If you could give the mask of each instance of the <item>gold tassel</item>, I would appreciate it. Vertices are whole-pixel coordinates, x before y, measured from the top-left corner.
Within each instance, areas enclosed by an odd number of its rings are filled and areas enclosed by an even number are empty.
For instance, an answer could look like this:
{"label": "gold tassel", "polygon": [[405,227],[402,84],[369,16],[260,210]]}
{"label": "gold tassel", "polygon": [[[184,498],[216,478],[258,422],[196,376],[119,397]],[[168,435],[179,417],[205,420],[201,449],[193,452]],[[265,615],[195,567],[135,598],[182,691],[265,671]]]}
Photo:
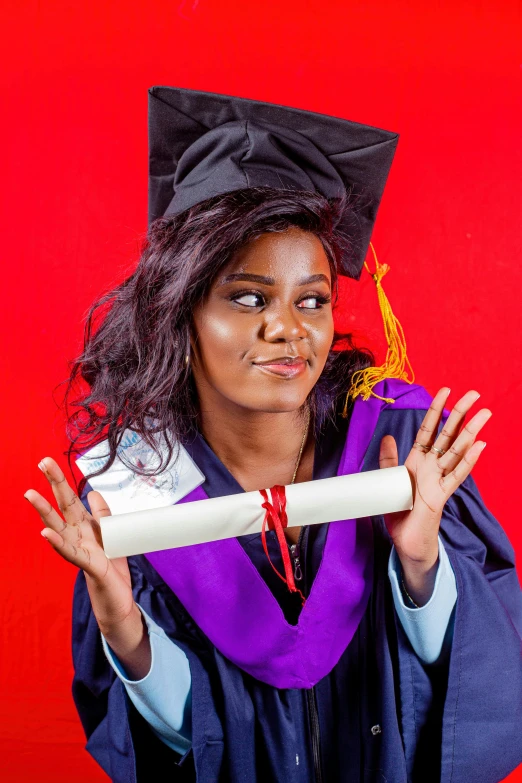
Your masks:
{"label": "gold tassel", "polygon": [[[373,392],[373,387],[379,382],[386,378],[399,378],[410,384],[414,383],[415,377],[407,355],[407,348],[404,332],[400,323],[393,313],[391,306],[381,284],[382,279],[390,269],[388,265],[379,263],[372,242],[370,246],[375,260],[376,270],[372,277],[376,284],[378,299],[383,321],[384,329],[388,347],[385,362],[379,367],[370,367],[358,371],[353,374],[350,388],[347,394],[342,416],[347,417],[349,399],[355,400],[360,394],[365,401],[372,396],[391,404],[395,402],[394,399],[381,397]],[[369,274],[372,274],[365,261],[364,265]],[[411,373],[411,380],[407,375]]]}

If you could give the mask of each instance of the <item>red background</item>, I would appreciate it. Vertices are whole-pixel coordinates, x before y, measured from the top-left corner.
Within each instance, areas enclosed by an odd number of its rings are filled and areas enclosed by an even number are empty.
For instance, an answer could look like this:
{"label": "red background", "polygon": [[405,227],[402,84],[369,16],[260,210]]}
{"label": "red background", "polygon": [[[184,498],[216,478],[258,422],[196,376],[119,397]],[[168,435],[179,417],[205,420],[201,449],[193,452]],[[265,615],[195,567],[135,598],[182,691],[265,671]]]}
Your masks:
{"label": "red background", "polygon": [[[417,379],[433,393],[442,385],[451,385],[455,397],[472,387],[495,413],[484,434],[489,445],[474,473],[488,505],[503,524],[521,560],[519,450],[521,434],[518,398],[522,382],[519,361],[521,318],[521,158],[520,63],[521,3],[514,0],[443,0],[439,2],[320,0],[224,0],[45,2],[3,1],[0,10],[2,36],[3,172],[2,441],[4,589],[1,605],[0,765],[3,781],[88,782],[108,779],[83,749],[84,737],[69,693],[72,670],[70,650],[71,596],[76,569],[60,559],[38,535],[42,524],[21,495],[31,486],[50,496],[36,463],[47,454],[61,460],[66,445],[62,415],[53,403],[52,390],[67,374],[67,361],[79,351],[84,313],[95,296],[131,271],[147,223],[147,88],[155,83],[221,92],[334,114],[401,133],[401,138],[373,237],[379,258],[392,266],[384,286],[404,327]],[[372,346],[382,351],[381,326],[372,281],[346,290],[344,320]],[[522,780],[521,767],[508,780]]]}

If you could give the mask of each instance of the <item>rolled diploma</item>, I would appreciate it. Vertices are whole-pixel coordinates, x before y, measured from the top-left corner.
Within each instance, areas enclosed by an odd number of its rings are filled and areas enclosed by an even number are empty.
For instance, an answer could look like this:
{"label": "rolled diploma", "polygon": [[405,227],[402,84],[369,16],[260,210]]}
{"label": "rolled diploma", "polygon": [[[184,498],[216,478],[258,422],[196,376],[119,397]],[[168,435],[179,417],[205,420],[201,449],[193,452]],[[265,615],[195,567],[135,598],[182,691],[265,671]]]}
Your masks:
{"label": "rolled diploma", "polygon": [[[237,494],[105,517],[100,520],[104,550],[109,559],[186,546],[261,532],[265,511],[262,507],[263,500],[259,491]],[[413,507],[412,483],[406,466],[395,467],[300,483],[286,486],[288,527],[301,526],[409,510]]]}

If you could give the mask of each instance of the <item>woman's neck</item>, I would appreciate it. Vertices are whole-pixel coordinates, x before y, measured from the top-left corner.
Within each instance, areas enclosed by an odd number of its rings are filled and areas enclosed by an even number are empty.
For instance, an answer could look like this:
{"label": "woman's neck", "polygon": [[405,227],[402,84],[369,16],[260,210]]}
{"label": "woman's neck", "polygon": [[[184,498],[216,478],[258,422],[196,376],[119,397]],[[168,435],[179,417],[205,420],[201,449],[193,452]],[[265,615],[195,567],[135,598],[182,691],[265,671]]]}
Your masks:
{"label": "woman's neck", "polygon": [[[219,406],[215,408],[205,410],[203,406],[199,418],[200,431],[214,452],[246,492],[281,484],[291,483],[306,429],[307,417],[300,411],[270,413],[240,409],[234,406],[234,410]],[[314,445],[313,424],[310,420],[308,436],[304,445],[296,481],[311,480],[312,476]]]}

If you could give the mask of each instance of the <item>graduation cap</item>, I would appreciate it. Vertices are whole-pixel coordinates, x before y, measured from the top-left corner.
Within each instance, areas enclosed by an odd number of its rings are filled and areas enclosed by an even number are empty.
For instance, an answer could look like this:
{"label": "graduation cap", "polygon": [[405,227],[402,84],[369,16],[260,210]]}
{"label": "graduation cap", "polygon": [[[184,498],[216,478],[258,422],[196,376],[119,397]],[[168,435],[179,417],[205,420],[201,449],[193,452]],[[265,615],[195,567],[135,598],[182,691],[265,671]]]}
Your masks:
{"label": "graduation cap", "polygon": [[[208,198],[243,188],[263,186],[274,188],[315,191],[327,198],[341,197],[346,190],[359,198],[361,205],[357,212],[359,227],[352,240],[357,243],[354,267],[339,270],[356,279],[360,276],[377,212],[398,141],[398,134],[331,116],[242,98],[178,88],[157,86],[149,88],[149,222],[160,216],[175,215]],[[353,221],[346,229],[353,235]]]}
{"label": "graduation cap", "polygon": [[[335,117],[299,109],[231,96],[173,87],[154,86],[149,89],[149,223],[161,216],[175,215],[211,197],[249,187],[261,187],[315,191],[329,199],[342,197],[346,192],[355,197],[357,208],[345,216],[337,227],[349,234],[353,251],[352,257],[341,262],[341,273],[358,280],[363,267],[378,209],[398,141],[397,133]],[[399,356],[399,376],[396,358],[387,356],[387,361],[379,373],[368,386],[368,373],[360,376],[357,394],[369,397],[374,384],[386,377],[404,377],[405,344],[403,357]],[[380,280],[389,268],[376,261],[378,271],[374,274],[390,349],[390,329],[397,338],[396,322],[387,301],[382,301]]]}

